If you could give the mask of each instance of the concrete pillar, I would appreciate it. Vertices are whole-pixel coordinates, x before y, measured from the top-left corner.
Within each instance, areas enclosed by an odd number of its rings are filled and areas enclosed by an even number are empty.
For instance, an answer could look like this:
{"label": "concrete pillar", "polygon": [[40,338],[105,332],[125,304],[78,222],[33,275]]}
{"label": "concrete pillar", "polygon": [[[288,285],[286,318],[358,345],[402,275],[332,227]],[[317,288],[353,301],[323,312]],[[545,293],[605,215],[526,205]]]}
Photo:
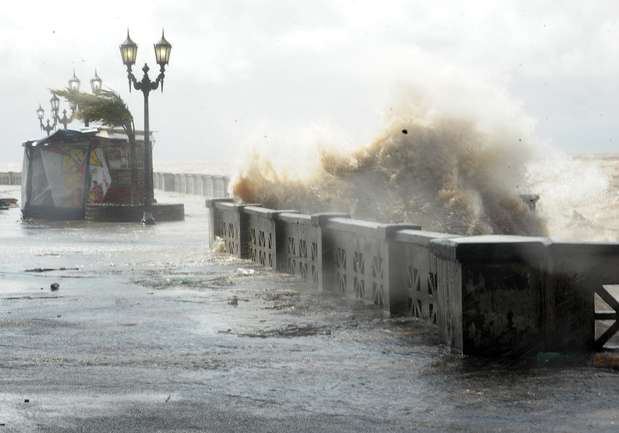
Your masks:
{"label": "concrete pillar", "polygon": [[215,179],[215,196],[218,197],[226,197],[223,177],[219,176],[218,175]]}
{"label": "concrete pillar", "polygon": [[213,176],[209,175],[205,177],[206,186],[206,190],[205,192],[207,197],[211,198],[215,198],[215,196],[214,181]]}
{"label": "concrete pillar", "polygon": [[184,183],[184,188],[183,192],[186,194],[189,194],[191,189],[189,176],[186,174],[184,174],[182,175]]}
{"label": "concrete pillar", "polygon": [[156,189],[161,189],[161,173],[157,172],[154,172],[153,175],[153,188]]}
{"label": "concrete pillar", "polygon": [[202,195],[201,193],[202,185],[201,178],[199,174],[193,174],[193,180],[192,178],[193,188],[193,194],[196,195]]}
{"label": "concrete pillar", "polygon": [[164,190],[169,192],[171,191],[175,191],[175,178],[174,174],[170,173],[165,173],[163,174],[164,178]]}
{"label": "concrete pillar", "polygon": [[203,180],[202,182],[203,175],[196,174],[195,176],[194,174],[194,194],[203,196]]}
{"label": "concrete pillar", "polygon": [[229,197],[229,187],[230,179],[226,176],[224,176],[224,181],[223,179],[224,185],[224,197]]}
{"label": "concrete pillar", "polygon": [[192,188],[191,175],[187,174],[184,174],[185,182],[185,193],[187,194],[191,194],[192,192]]}
{"label": "concrete pillar", "polygon": [[178,173],[177,173],[173,176],[175,176],[175,192],[184,192],[184,189],[182,175]]}
{"label": "concrete pillar", "polygon": [[436,262],[436,272],[433,276],[432,286],[438,301],[438,323],[444,342],[464,354],[491,356],[513,356],[545,350],[544,294],[547,257],[546,238],[508,236],[474,236],[463,238],[437,239],[430,241],[430,251]]}
{"label": "concrete pillar", "polygon": [[20,173],[8,172],[8,176],[7,181],[9,185],[19,185],[21,182],[21,175]]}

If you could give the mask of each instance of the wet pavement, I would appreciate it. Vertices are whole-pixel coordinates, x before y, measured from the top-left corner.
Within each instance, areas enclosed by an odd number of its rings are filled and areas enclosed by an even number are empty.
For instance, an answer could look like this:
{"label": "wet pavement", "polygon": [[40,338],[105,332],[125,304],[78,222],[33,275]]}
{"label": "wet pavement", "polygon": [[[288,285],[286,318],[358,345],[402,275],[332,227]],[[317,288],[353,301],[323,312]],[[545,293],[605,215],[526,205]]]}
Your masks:
{"label": "wet pavement", "polygon": [[[0,432],[527,432],[619,432],[619,372],[593,367],[589,359],[550,354],[526,361],[500,363],[459,357],[437,342],[436,330],[414,320],[384,319],[377,308],[311,291],[293,277],[268,272],[250,263],[209,252],[206,211],[200,197],[158,194],[165,202],[182,201],[186,203],[187,221],[146,227],[135,224],[21,223],[19,209],[0,211]],[[18,195],[15,187],[0,187],[0,195]],[[59,291],[49,290],[52,283],[59,283]]]}

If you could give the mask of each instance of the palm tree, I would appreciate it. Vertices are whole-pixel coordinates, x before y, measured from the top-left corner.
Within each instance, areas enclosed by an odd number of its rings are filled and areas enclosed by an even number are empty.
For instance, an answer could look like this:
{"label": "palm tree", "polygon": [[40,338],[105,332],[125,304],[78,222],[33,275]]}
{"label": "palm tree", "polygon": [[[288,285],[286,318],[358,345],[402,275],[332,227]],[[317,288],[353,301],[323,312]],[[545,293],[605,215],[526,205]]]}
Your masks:
{"label": "palm tree", "polygon": [[126,104],[118,94],[111,90],[106,90],[102,89],[95,94],[90,94],[68,89],[62,90],[52,90],[52,93],[64,98],[73,106],[78,106],[79,110],[76,113],[77,118],[85,122],[96,121],[106,126],[115,127],[121,127],[127,136],[130,146],[130,154],[129,159],[131,174],[131,203],[135,204],[137,177],[136,154],[135,127],[133,117]]}

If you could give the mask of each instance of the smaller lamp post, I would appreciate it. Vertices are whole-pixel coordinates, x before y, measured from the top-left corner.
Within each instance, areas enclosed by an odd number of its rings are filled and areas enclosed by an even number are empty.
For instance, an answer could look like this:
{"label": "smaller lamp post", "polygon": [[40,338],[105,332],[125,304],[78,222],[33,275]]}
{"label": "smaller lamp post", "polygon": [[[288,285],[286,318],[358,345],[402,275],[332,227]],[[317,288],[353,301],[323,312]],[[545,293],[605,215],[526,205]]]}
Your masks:
{"label": "smaller lamp post", "polygon": [[96,70],[95,68],[94,76],[95,77],[90,80],[92,93],[96,95],[97,94],[99,93],[102,87],[102,81],[100,77],[98,75]]}
{"label": "smaller lamp post", "polygon": [[60,101],[56,94],[53,94],[52,98],[51,98],[50,102],[55,124],[57,122],[63,125],[64,129],[67,129],[67,125],[72,122],[74,115],[74,108],[72,107],[71,117],[68,117],[66,109],[63,109],[63,116],[59,118],[58,114]]}
{"label": "smaller lamp post", "polygon": [[143,214],[142,223],[148,225],[156,224],[152,211],[152,206],[154,198],[153,183],[152,158],[152,147],[150,142],[149,119],[149,94],[152,90],[156,90],[161,83],[161,90],[163,93],[163,87],[165,67],[168,63],[172,46],[165,38],[163,31],[161,39],[154,47],[156,60],[160,67],[160,71],[156,79],[153,82],[148,75],[150,69],[146,63],[142,69],[144,75],[140,81],[137,80],[132,71],[132,67],[136,63],[137,53],[137,44],[130,39],[129,31],[127,31],[127,39],[119,46],[122,60],[127,69],[130,92],[133,85],[133,89],[142,91],[144,98],[144,178],[143,203],[144,207]]}
{"label": "smaller lamp post", "polygon": [[[60,106],[60,99],[52,91],[52,97],[50,100],[51,116],[53,123],[48,119],[45,124],[43,123],[44,111],[40,105],[36,112],[40,122],[40,126],[42,130],[46,131],[47,135],[56,128],[57,123],[63,125],[64,130],[74,120],[76,112],[78,108],[77,104],[73,102],[70,103],[71,114],[67,116],[67,110],[63,108],[62,117],[59,116]],[[81,82],[73,70],[73,76],[68,80],[69,90],[76,93],[79,92]],[[99,93],[102,87],[102,80],[98,75],[97,71],[95,69],[95,76],[90,81],[93,94]],[[88,127],[88,119],[84,119],[85,126]]]}
{"label": "smaller lamp post", "polygon": [[74,69],[72,78],[68,81],[69,87],[70,90],[74,92],[79,92],[80,84],[81,83],[79,79],[76,76],[75,71]]}
{"label": "smaller lamp post", "polygon": [[53,112],[57,112],[59,108],[59,105],[60,101],[56,94],[53,94],[51,100],[50,98],[50,102],[51,108]]}
{"label": "smaller lamp post", "polygon": [[44,116],[44,111],[40,104],[37,110],[36,109],[37,117],[38,117],[41,122]]}
{"label": "smaller lamp post", "polygon": [[37,116],[39,120],[41,130],[45,131],[48,136],[49,136],[50,132],[55,129],[56,123],[55,116],[54,119],[54,125],[50,124],[50,119],[47,119],[45,125],[43,122],[44,114],[45,112],[41,106],[40,104],[38,108],[36,111]]}
{"label": "smaller lamp post", "polygon": [[[81,82],[80,81],[77,77],[74,69],[72,78],[68,81],[69,89],[72,92],[77,94],[79,91]],[[71,122],[73,119],[74,114],[77,109],[77,104],[74,102],[70,102],[70,107],[72,112],[71,115]]]}

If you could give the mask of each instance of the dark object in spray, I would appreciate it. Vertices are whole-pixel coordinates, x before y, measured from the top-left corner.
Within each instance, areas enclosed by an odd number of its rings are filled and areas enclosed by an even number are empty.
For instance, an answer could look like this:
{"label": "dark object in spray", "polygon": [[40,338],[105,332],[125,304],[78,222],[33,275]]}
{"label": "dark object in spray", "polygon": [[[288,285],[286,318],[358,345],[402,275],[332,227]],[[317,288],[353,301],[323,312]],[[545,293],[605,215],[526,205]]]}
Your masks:
{"label": "dark object in spray", "polygon": [[526,203],[529,208],[530,211],[535,211],[536,209],[537,203],[541,197],[537,194],[519,194],[519,197]]}

